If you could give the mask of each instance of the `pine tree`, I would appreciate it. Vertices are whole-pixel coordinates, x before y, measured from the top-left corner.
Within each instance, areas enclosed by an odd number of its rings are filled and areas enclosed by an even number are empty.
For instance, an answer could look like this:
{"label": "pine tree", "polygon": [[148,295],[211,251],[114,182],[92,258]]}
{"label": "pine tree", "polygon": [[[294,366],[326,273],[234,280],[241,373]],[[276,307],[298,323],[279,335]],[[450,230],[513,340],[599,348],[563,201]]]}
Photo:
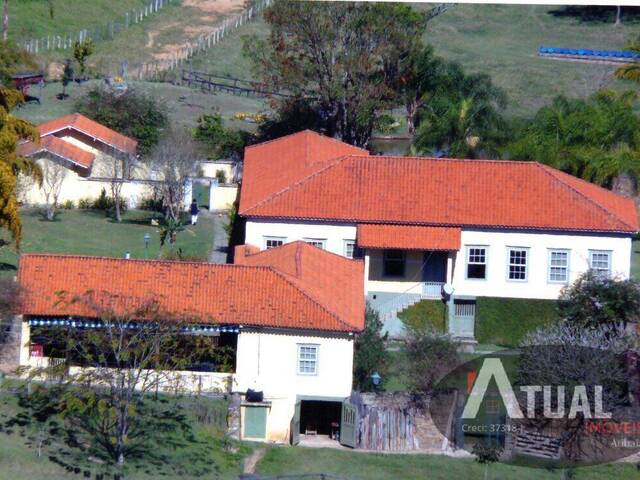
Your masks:
{"label": "pine tree", "polygon": [[22,225],[20,219],[18,202],[16,196],[16,186],[17,178],[20,173],[30,176],[40,183],[42,179],[41,172],[36,162],[18,155],[17,148],[20,140],[29,140],[38,141],[39,137],[37,129],[30,123],[12,115],[11,111],[23,98],[20,92],[0,86],[0,228],[5,228],[9,230],[18,248],[22,237]]}

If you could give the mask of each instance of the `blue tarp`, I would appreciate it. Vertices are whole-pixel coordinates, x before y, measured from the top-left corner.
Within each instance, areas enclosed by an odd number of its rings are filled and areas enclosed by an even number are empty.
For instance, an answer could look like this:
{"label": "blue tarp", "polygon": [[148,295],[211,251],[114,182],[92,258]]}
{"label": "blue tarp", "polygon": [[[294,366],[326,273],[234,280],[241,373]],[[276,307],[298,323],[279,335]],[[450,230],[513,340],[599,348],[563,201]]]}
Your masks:
{"label": "blue tarp", "polygon": [[598,50],[586,49],[574,49],[543,46],[539,48],[539,54],[556,55],[581,56],[586,57],[608,57],[615,58],[636,59],[640,59],[640,53],[629,51]]}

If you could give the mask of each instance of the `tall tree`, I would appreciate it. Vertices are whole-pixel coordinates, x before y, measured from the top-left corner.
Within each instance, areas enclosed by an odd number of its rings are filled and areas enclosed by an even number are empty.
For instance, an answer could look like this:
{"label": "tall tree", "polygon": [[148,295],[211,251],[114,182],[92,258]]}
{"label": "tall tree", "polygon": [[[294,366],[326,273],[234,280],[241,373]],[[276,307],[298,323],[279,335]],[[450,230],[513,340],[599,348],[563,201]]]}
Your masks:
{"label": "tall tree", "polygon": [[150,164],[153,170],[158,173],[161,178],[159,185],[159,192],[162,197],[166,219],[179,222],[182,213],[185,209],[185,200],[190,201],[186,198],[188,177],[195,177],[201,155],[194,140],[189,132],[180,130],[172,130],[165,135],[150,156]]}
{"label": "tall tree", "polygon": [[439,156],[445,156],[457,158],[474,158],[478,156],[497,156],[506,132],[506,124],[501,116],[507,101],[505,93],[493,84],[489,76],[482,74],[465,74],[460,65],[450,62],[437,77],[434,92],[429,102],[420,109],[417,131],[414,141],[414,146],[419,152]]}
{"label": "tall tree", "polygon": [[622,193],[633,193],[637,181],[640,176],[640,119],[634,112],[635,95],[632,91],[621,94],[610,91],[600,91],[587,100],[557,97],[551,105],[541,108],[530,123],[526,125],[516,141],[509,145],[508,149],[510,158],[525,160],[536,160],[560,169],[571,174],[613,189]]}
{"label": "tall tree", "polygon": [[268,42],[252,36],[244,44],[245,52],[253,61],[256,72],[271,89],[289,94],[291,98],[273,99],[277,111],[287,109],[290,103],[304,100],[323,121],[327,134],[357,146],[366,146],[381,112],[398,100],[396,88],[401,61],[420,45],[420,38],[426,22],[424,14],[416,12],[406,5],[382,3],[297,2],[278,0],[263,14],[271,29]]}
{"label": "tall tree", "polygon": [[[48,366],[29,370],[29,378],[41,378],[45,375],[61,378],[57,390],[43,391],[63,419],[71,441],[65,440],[66,446],[85,459],[92,455],[109,465],[122,468],[126,462],[142,457],[160,460],[154,454],[157,438],[181,427],[180,412],[173,403],[150,401],[160,393],[180,394],[188,390],[187,384],[191,379],[177,372],[195,363],[206,361],[215,363],[221,371],[229,371],[233,352],[229,347],[216,346],[211,337],[183,334],[187,325],[199,322],[198,318],[187,315],[175,316],[163,310],[155,300],[117,297],[105,292],[94,291],[75,296],[60,291],[58,305],[79,304],[100,327],[78,329],[36,328],[34,333],[50,354],[64,361]],[[70,369],[73,365],[87,368]]]}
{"label": "tall tree", "polygon": [[354,357],[354,388],[363,391],[370,391],[376,388],[371,376],[377,372],[383,381],[386,377],[385,373],[388,367],[388,355],[385,344],[388,335],[382,333],[383,323],[380,319],[378,312],[367,304],[365,314],[365,330],[356,337]]}
{"label": "tall tree", "polygon": [[39,135],[35,127],[27,121],[14,117],[10,112],[19,102],[23,101],[23,97],[18,91],[5,88],[0,86],[0,228],[5,228],[10,231],[19,248],[22,235],[22,226],[19,214],[19,206],[16,197],[16,187],[17,175],[22,174],[34,177],[40,184],[42,179],[41,171],[36,163],[30,159],[19,156],[17,152],[19,140],[26,140],[39,141]]}
{"label": "tall tree", "polygon": [[416,129],[415,125],[419,110],[436,95],[436,91],[445,80],[446,68],[445,62],[435,55],[432,46],[425,46],[414,51],[403,61],[399,81],[399,88],[401,99],[406,111],[406,118],[408,131],[411,136],[415,135]]}

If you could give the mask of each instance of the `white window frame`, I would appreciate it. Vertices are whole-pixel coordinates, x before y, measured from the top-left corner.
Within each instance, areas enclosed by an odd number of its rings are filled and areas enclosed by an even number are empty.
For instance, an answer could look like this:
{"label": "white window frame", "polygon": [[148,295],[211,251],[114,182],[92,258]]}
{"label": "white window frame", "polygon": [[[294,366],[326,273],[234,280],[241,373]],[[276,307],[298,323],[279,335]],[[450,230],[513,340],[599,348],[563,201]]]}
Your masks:
{"label": "white window frame", "polygon": [[[358,259],[364,257],[363,252],[361,248],[357,246],[357,241],[353,239],[343,239],[343,253],[346,258],[354,259]],[[351,257],[348,254],[348,246],[353,243],[353,249]]]}
{"label": "white window frame", "polygon": [[[305,343],[303,344],[297,344],[297,348],[296,369],[298,375],[309,376],[317,376],[319,372],[319,354],[320,344],[309,344]],[[315,351],[315,358],[311,360],[312,359],[305,359],[301,358],[302,350],[304,348],[313,348]],[[314,367],[315,367],[313,372],[303,371],[301,369],[302,362],[314,362]]]}
{"label": "white window frame", "polygon": [[[487,245],[467,245],[465,255],[465,279],[473,281],[486,281],[488,278],[488,270],[489,248]],[[483,265],[482,263],[474,262],[470,263],[470,255],[471,249],[484,249],[484,255],[485,277],[483,278],[468,277],[468,268],[470,264],[474,265]]]}
{"label": "white window frame", "polygon": [[286,243],[287,237],[271,236],[264,236],[263,239],[263,250],[267,250],[271,248],[278,248],[276,247],[278,246],[274,247],[275,246],[269,247],[267,246],[268,241],[281,241],[283,246]]}
{"label": "white window frame", "polygon": [[[610,250],[591,250],[590,248],[588,259],[589,269],[593,271],[596,275],[605,278],[611,278],[612,270],[612,260],[613,252]],[[593,266],[593,255],[606,255],[608,260],[608,265],[606,271],[600,268],[596,269]]]}
{"label": "white window frame", "polygon": [[[511,247],[507,247],[507,263],[506,280],[510,282],[516,282],[523,283],[528,282],[528,278],[530,261],[530,247],[513,247],[509,246]],[[518,264],[511,264],[511,252],[514,251],[525,252],[524,277],[524,279],[518,279],[510,277],[511,271],[511,266],[523,266]]]}
{"label": "white window frame", "polygon": [[[555,248],[548,249],[547,270],[547,282],[555,284],[568,284],[570,277],[570,271],[571,249]],[[562,253],[566,254],[566,266],[564,267],[566,270],[566,276],[565,280],[555,280],[551,278],[552,261],[552,257],[553,253]]]}
{"label": "white window frame", "polygon": [[321,248],[322,250],[326,250],[326,245],[327,239],[325,238],[303,238],[303,241],[318,248]]}

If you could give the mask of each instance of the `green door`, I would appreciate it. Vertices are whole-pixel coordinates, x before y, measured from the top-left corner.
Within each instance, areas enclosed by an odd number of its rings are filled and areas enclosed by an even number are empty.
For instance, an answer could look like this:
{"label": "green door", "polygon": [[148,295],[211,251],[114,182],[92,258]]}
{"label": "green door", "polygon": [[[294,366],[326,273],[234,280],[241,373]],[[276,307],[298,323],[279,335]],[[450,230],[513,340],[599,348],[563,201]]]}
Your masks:
{"label": "green door", "polygon": [[263,406],[245,406],[244,423],[244,429],[243,438],[262,439],[266,438],[267,411],[267,407]]}
{"label": "green door", "polygon": [[290,431],[291,435],[291,444],[296,445],[300,442],[300,428],[301,406],[301,402],[297,401],[295,405],[294,411],[294,415],[291,421]]}
{"label": "green door", "polygon": [[353,448],[356,447],[357,423],[357,407],[351,404],[348,399],[343,401],[342,408],[340,435],[340,444]]}

